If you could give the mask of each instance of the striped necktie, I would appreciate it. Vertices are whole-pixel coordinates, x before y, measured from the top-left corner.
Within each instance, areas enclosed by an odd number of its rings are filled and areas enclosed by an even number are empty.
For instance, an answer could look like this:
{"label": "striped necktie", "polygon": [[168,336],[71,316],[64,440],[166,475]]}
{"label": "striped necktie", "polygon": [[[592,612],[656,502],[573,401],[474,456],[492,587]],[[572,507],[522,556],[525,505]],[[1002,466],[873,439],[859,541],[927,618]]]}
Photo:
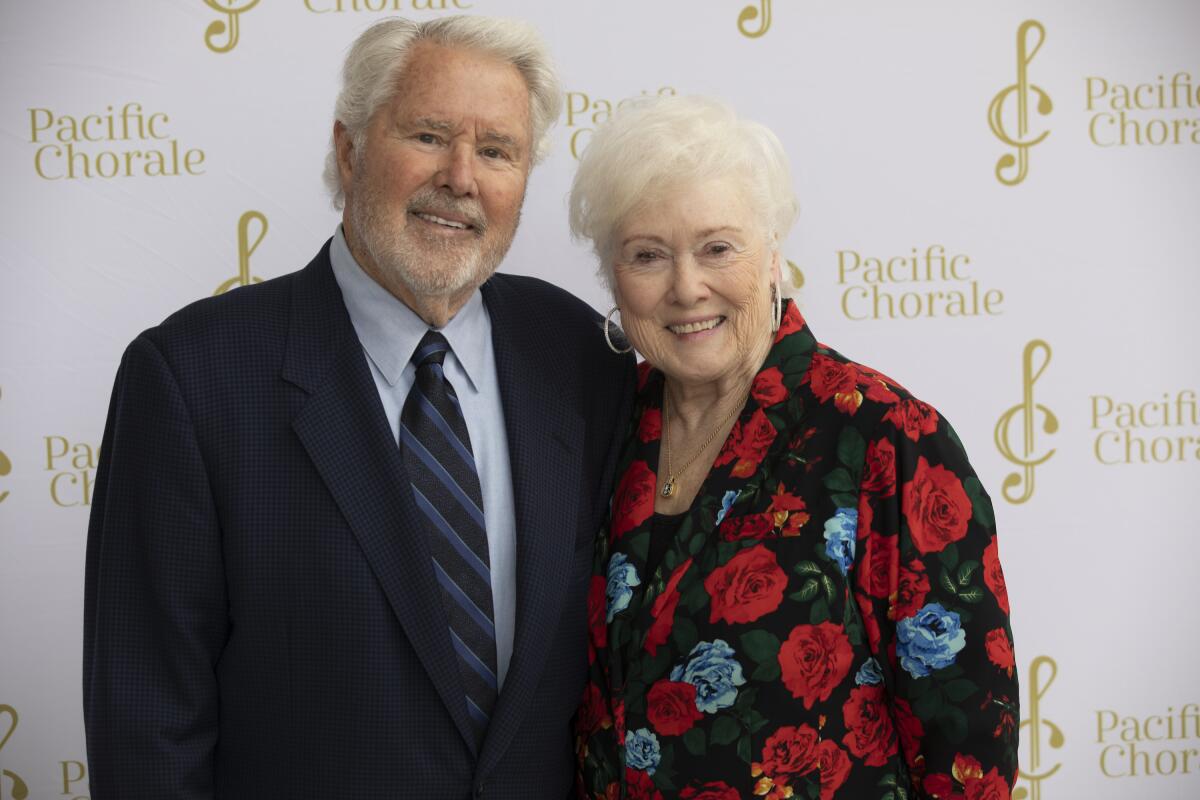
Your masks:
{"label": "striped necktie", "polygon": [[455,392],[443,373],[443,362],[450,345],[440,333],[430,330],[422,338],[411,359],[416,368],[416,380],[406,399],[401,416],[401,440],[404,463],[410,477],[415,503],[426,519],[434,570],[448,614],[450,639],[457,654],[464,683],[466,706],[477,733],[477,744],[481,743],[498,694],[496,643],[488,548],[480,486],[467,429]]}

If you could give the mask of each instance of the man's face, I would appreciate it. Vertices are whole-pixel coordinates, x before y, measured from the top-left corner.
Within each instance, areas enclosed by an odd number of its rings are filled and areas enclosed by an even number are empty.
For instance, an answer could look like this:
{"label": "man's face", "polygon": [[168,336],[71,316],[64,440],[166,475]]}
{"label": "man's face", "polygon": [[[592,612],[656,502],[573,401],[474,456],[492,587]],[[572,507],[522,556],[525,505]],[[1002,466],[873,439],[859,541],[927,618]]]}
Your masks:
{"label": "man's face", "polygon": [[351,246],[366,272],[412,307],[412,296],[449,299],[453,311],[495,270],[509,248],[518,223],[531,157],[531,136],[528,89],[517,68],[492,56],[475,51],[422,43],[414,46],[394,97],[370,120],[364,141],[356,149],[339,125],[335,134],[346,203],[344,221]]}

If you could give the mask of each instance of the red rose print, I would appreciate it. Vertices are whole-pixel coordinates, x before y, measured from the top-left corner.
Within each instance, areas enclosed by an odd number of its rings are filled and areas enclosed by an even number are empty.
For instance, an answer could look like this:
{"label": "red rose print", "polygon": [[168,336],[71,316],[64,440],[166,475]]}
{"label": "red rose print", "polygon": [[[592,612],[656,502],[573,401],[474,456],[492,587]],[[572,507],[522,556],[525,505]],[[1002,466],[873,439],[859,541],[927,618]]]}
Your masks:
{"label": "red rose print", "polygon": [[865,462],[865,473],[862,483],[862,490],[875,494],[880,497],[888,497],[894,493],[896,476],[895,459],[895,449],[891,442],[885,438],[869,444],[867,448]]}
{"label": "red rose print", "polygon": [[874,507],[871,501],[870,495],[864,493],[859,495],[859,503],[858,512],[859,516],[856,533],[857,540],[862,540],[868,532],[874,530]]}
{"label": "red rose print", "polygon": [[749,477],[760,464],[777,432],[760,407],[744,425],[740,420],[734,424],[730,434],[714,464],[720,466],[736,461],[731,473],[733,477]]}
{"label": "red rose print", "polygon": [[696,705],[696,688],[694,684],[672,681],[664,679],[656,682],[647,693],[647,718],[656,732],[665,736],[679,735],[692,728],[695,722],[703,718],[703,713],[699,711]]}
{"label": "red rose print", "polygon": [[656,655],[658,647],[665,643],[671,632],[679,599],[678,584],[692,563],[690,557],[673,571],[662,593],[657,596],[651,606],[651,614],[654,620],[647,632],[644,642],[644,647],[652,656]]}
{"label": "red rose print", "polygon": [[674,618],[679,599],[679,592],[664,593],[655,599],[653,610],[657,612],[654,616],[654,621],[648,629],[645,637],[643,647],[652,655],[656,655],[658,647],[664,644],[670,635],[673,628]]}
{"label": "red rose print", "polygon": [[613,725],[617,733],[618,744],[623,747],[625,744],[626,734],[625,713],[624,700],[618,700],[613,703],[612,712]]}
{"label": "red rose print", "polygon": [[778,728],[767,740],[763,749],[761,768],[762,772],[777,782],[785,782],[792,777],[806,774],[817,768],[819,755],[817,749],[819,736],[816,730],[806,724],[798,727],[786,726]]}
{"label": "red rose print", "polygon": [[[859,587],[870,596],[880,599],[888,598],[897,579],[899,556],[898,538],[894,536],[884,536],[872,530],[864,542],[865,547],[857,575]],[[862,520],[860,511],[860,525]]]}
{"label": "red rose print", "polygon": [[788,581],[787,575],[779,565],[774,552],[760,545],[738,551],[725,565],[716,569],[705,578],[704,585],[711,598],[710,622],[722,620],[730,624],[748,623],[776,610],[781,604]]}
{"label": "red rose print", "polygon": [[588,596],[588,607],[590,642],[595,648],[602,649],[606,647],[607,641],[606,608],[606,579],[602,576],[592,576]]}
{"label": "red rose print", "polygon": [[784,484],[781,481],[772,497],[771,503],[768,510],[774,512],[804,510],[806,506],[805,500],[801,497],[788,493]]}
{"label": "red rose print", "polygon": [[759,373],[754,380],[751,389],[751,394],[761,406],[769,406],[780,402],[788,396],[782,381],[782,373],[778,367],[772,367]]}
{"label": "red rose print", "polygon": [[979,778],[967,780],[964,784],[964,792],[965,800],[1010,800],[1010,790],[1008,784],[999,774],[997,768],[992,768],[988,773]]}
{"label": "red rose print", "polygon": [[601,727],[607,722],[611,724],[607,709],[607,705],[598,687],[590,683],[586,688],[576,716],[576,735],[589,735]]}
{"label": "red rose print", "polygon": [[901,747],[909,763],[913,763],[920,752],[920,746],[924,733],[923,726],[920,720],[914,715],[908,702],[905,698],[895,697],[892,702],[892,709],[898,730]]}
{"label": "red rose print", "polygon": [[850,759],[844,751],[832,740],[822,740],[818,748],[820,775],[820,800],[831,800],[847,778],[851,767]]}
{"label": "red rose print", "polygon": [[790,537],[799,536],[801,527],[810,520],[810,515],[806,512],[793,512],[787,516],[780,530],[780,537]]}
{"label": "red rose print", "polygon": [[827,402],[832,398],[837,409],[845,413],[852,414],[856,412],[864,399],[858,388],[859,372],[855,365],[838,361],[824,354],[816,353],[804,380],[808,381],[815,396],[823,403]]}
{"label": "red rose print", "polygon": [[808,381],[815,396],[822,402],[826,402],[838,393],[844,393],[856,389],[857,381],[857,374],[846,364],[821,353],[813,355],[808,374],[803,378]]}
{"label": "red rose print", "polygon": [[999,560],[996,536],[992,536],[990,543],[985,549],[983,555],[983,576],[985,584],[995,597],[999,607],[1006,615],[1010,613],[1009,601],[1006,588],[1006,584]]}
{"label": "red rose print", "polygon": [[950,776],[942,773],[926,775],[921,785],[928,795],[936,800],[960,800],[963,796],[956,792],[954,782]]}
{"label": "red rose print", "polygon": [[860,385],[866,388],[866,398],[879,402],[890,404],[900,400],[891,387],[899,385],[887,376],[872,369],[859,365],[860,379]]}
{"label": "red rose print", "polygon": [[644,443],[656,440],[661,438],[661,433],[662,415],[659,409],[651,408],[645,410],[642,415],[637,432],[638,439]]}
{"label": "red rose print", "polygon": [[706,783],[700,786],[689,786],[680,791],[679,797],[683,800],[740,800],[741,796],[737,790],[722,781]]}
{"label": "red rose print", "polygon": [[651,364],[647,361],[643,361],[637,365],[637,390],[640,392],[644,387],[651,371],[653,368]]}
{"label": "red rose print", "polygon": [[870,599],[861,593],[855,593],[855,598],[860,610],[867,635],[869,646],[872,652],[878,652],[881,640],[881,630]]}
{"label": "red rose print", "polygon": [[648,519],[653,514],[656,485],[656,477],[644,460],[639,460],[631,464],[622,477],[615,491],[613,502],[613,518],[611,535],[613,539],[618,539]]}
{"label": "red rose print", "polygon": [[768,511],[771,516],[773,527],[780,529],[780,536],[793,536],[798,535],[801,527],[809,521],[810,515],[806,510],[806,504],[803,498],[787,493],[784,483],[780,482],[772,498]]}
{"label": "red rose print", "polygon": [[863,760],[867,766],[884,766],[888,758],[897,752],[897,738],[890,714],[884,702],[885,691],[883,685],[864,685],[852,689],[843,709],[845,724],[848,731],[842,741],[854,756]]}
{"label": "red rose print", "polygon": [[724,541],[736,541],[746,539],[761,540],[773,531],[775,517],[773,513],[760,513],[737,517],[731,517],[724,519],[718,529],[718,533]]}
{"label": "red rose print", "polygon": [[950,543],[960,540],[966,535],[968,522],[972,514],[972,506],[959,478],[941,465],[931,467],[922,455],[918,461],[912,480],[905,484],[903,490],[903,507],[915,545],[922,554],[939,553]]}
{"label": "red rose print", "polygon": [[783,315],[779,329],[776,333],[774,341],[779,342],[782,338],[803,328],[805,323],[800,313],[794,303],[785,303]]}
{"label": "red rose print", "polygon": [[888,617],[895,621],[914,616],[925,604],[927,595],[930,590],[930,582],[923,562],[914,558],[909,564],[900,568],[898,572],[896,593],[890,604]]}
{"label": "red rose print", "polygon": [[990,630],[985,639],[985,648],[990,661],[999,668],[1005,670],[1009,678],[1014,674],[1015,660],[1011,642],[1005,630],[1001,628]]}
{"label": "red rose print", "polygon": [[784,684],[795,698],[801,699],[806,709],[811,709],[815,702],[827,700],[833,690],[847,675],[852,661],[852,649],[848,638],[842,627],[829,621],[818,625],[799,625],[795,627],[781,647],[778,658]]}
{"label": "red rose print", "polygon": [[937,411],[924,402],[914,399],[906,399],[893,406],[883,418],[891,423],[900,430],[910,439],[915,442],[923,435],[933,434],[937,430],[938,418]]}
{"label": "red rose print", "polygon": [[627,767],[625,772],[626,778],[626,792],[625,797],[629,800],[662,800],[662,796],[655,786],[649,774],[644,771]]}

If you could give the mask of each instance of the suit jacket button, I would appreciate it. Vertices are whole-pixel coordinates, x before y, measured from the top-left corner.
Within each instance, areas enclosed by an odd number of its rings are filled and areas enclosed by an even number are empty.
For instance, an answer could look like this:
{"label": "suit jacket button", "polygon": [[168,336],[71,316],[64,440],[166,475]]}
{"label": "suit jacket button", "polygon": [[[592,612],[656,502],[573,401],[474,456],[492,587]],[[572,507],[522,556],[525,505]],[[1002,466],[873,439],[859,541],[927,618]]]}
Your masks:
{"label": "suit jacket button", "polygon": [[484,783],[480,782],[475,786],[474,795],[475,798],[482,798],[484,794]]}

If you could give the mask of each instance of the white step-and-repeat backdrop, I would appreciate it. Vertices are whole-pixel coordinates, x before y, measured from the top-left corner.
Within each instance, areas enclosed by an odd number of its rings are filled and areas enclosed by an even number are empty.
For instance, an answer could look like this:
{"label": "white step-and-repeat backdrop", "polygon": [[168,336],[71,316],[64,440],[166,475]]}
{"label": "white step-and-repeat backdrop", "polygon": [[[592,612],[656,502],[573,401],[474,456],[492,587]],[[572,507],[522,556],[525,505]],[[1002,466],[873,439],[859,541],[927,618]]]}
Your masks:
{"label": "white step-and-repeat backdrop", "polygon": [[3,190],[0,242],[0,798],[87,798],[87,768],[81,717],[81,608],[86,525],[107,401],[119,355],[135,334],[192,300],[300,268],[337,224],[320,181],[340,63],[356,33],[389,13],[424,18],[461,11],[529,19],[543,31],[561,63],[567,94],[555,151],[532,177],[523,224],[504,269],[545,277],[608,309],[588,253],[567,237],[564,200],[576,162],[594,130],[634,96],[713,93],[776,130],[792,157],[803,214],[785,250],[801,307],[821,340],[897,378],[952,418],[996,503],[1022,687],[1022,795],[1037,800],[1200,797],[1200,319],[1200,5],[1192,0],[1086,0],[994,3],[779,0],[631,0],[544,2],[533,0],[110,0],[102,3],[6,2],[0,9],[0,160]]}

